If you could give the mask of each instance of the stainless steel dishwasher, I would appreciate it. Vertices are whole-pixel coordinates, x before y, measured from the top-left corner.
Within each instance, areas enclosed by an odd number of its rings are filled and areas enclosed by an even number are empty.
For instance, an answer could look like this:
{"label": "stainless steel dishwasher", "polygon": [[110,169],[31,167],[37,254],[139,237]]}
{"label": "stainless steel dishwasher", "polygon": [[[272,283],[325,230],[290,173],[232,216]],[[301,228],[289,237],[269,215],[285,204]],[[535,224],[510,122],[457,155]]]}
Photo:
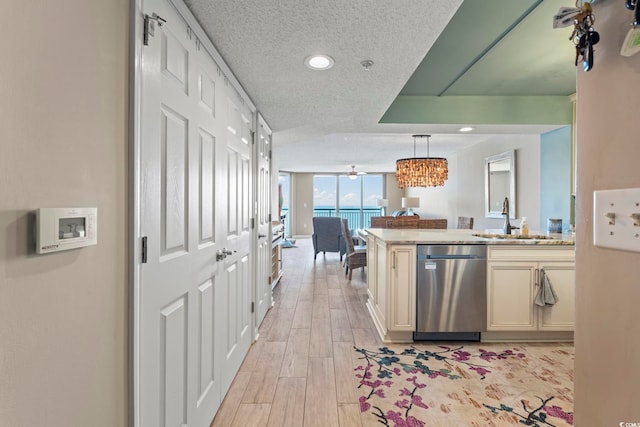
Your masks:
{"label": "stainless steel dishwasher", "polygon": [[414,333],[414,340],[452,340],[479,341],[481,332],[486,331],[486,246],[469,244],[448,245],[417,245],[417,329]]}

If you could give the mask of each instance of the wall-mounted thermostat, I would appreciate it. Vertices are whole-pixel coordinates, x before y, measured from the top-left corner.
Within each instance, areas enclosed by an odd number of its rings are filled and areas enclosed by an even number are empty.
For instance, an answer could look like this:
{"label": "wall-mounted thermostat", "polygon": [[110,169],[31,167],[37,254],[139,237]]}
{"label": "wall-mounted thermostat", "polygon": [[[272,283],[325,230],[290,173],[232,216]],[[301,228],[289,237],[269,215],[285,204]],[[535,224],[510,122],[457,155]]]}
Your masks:
{"label": "wall-mounted thermostat", "polygon": [[41,208],[36,211],[36,249],[37,253],[41,254],[83,247],[97,244],[97,208]]}

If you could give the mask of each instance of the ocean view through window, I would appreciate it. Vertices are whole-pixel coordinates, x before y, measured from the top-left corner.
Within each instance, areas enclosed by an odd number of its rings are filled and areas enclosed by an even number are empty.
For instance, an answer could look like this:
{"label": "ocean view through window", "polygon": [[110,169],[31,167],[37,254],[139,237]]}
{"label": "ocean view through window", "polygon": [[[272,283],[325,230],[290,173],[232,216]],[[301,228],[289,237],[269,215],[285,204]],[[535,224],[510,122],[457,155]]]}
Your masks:
{"label": "ocean view through window", "polygon": [[384,197],[383,178],[382,174],[360,175],[354,180],[345,175],[314,175],[313,216],[336,216],[347,219],[350,229],[366,228],[370,226],[370,217],[381,215],[381,207],[377,206],[377,200]]}

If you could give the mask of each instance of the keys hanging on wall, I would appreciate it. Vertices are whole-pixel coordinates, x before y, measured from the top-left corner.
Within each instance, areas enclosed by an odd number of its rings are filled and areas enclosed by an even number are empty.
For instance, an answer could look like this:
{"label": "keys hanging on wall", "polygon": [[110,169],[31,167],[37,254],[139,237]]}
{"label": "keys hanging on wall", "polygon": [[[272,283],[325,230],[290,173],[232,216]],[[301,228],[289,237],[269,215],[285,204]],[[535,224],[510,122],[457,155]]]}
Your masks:
{"label": "keys hanging on wall", "polygon": [[599,42],[600,37],[597,31],[593,27],[595,20],[590,3],[582,3],[574,8],[562,7],[554,17],[553,26],[555,28],[566,27],[574,24],[574,29],[570,37],[574,44],[576,49],[575,62],[576,67],[581,61],[584,72],[592,69],[594,64],[594,51],[593,46]]}
{"label": "keys hanging on wall", "polygon": [[592,6],[588,3],[583,3],[581,7],[581,12],[574,18],[574,29],[571,38],[574,42],[576,50],[575,66],[582,60],[583,70],[586,72],[592,69],[594,64],[594,55],[593,46],[599,42],[600,38],[599,34],[593,27],[595,18],[592,12]]}

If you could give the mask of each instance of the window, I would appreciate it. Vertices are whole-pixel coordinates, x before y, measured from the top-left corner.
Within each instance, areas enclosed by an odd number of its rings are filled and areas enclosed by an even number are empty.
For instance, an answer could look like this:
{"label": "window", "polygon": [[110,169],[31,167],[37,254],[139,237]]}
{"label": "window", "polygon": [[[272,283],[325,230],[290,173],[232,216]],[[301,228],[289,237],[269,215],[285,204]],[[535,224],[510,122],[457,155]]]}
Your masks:
{"label": "window", "polygon": [[370,226],[370,217],[381,215],[381,207],[377,206],[377,200],[383,198],[384,190],[383,175],[379,174],[357,176],[355,180],[346,175],[314,175],[314,216],[337,216],[348,219],[349,229],[365,228]]}
{"label": "window", "polygon": [[314,175],[313,196],[313,202],[314,216],[336,216],[337,209],[336,196],[336,175]]}
{"label": "window", "polygon": [[348,219],[348,225],[350,229],[361,228],[362,220],[362,176],[359,176],[354,179],[346,175],[341,175],[339,178],[339,217]]}

